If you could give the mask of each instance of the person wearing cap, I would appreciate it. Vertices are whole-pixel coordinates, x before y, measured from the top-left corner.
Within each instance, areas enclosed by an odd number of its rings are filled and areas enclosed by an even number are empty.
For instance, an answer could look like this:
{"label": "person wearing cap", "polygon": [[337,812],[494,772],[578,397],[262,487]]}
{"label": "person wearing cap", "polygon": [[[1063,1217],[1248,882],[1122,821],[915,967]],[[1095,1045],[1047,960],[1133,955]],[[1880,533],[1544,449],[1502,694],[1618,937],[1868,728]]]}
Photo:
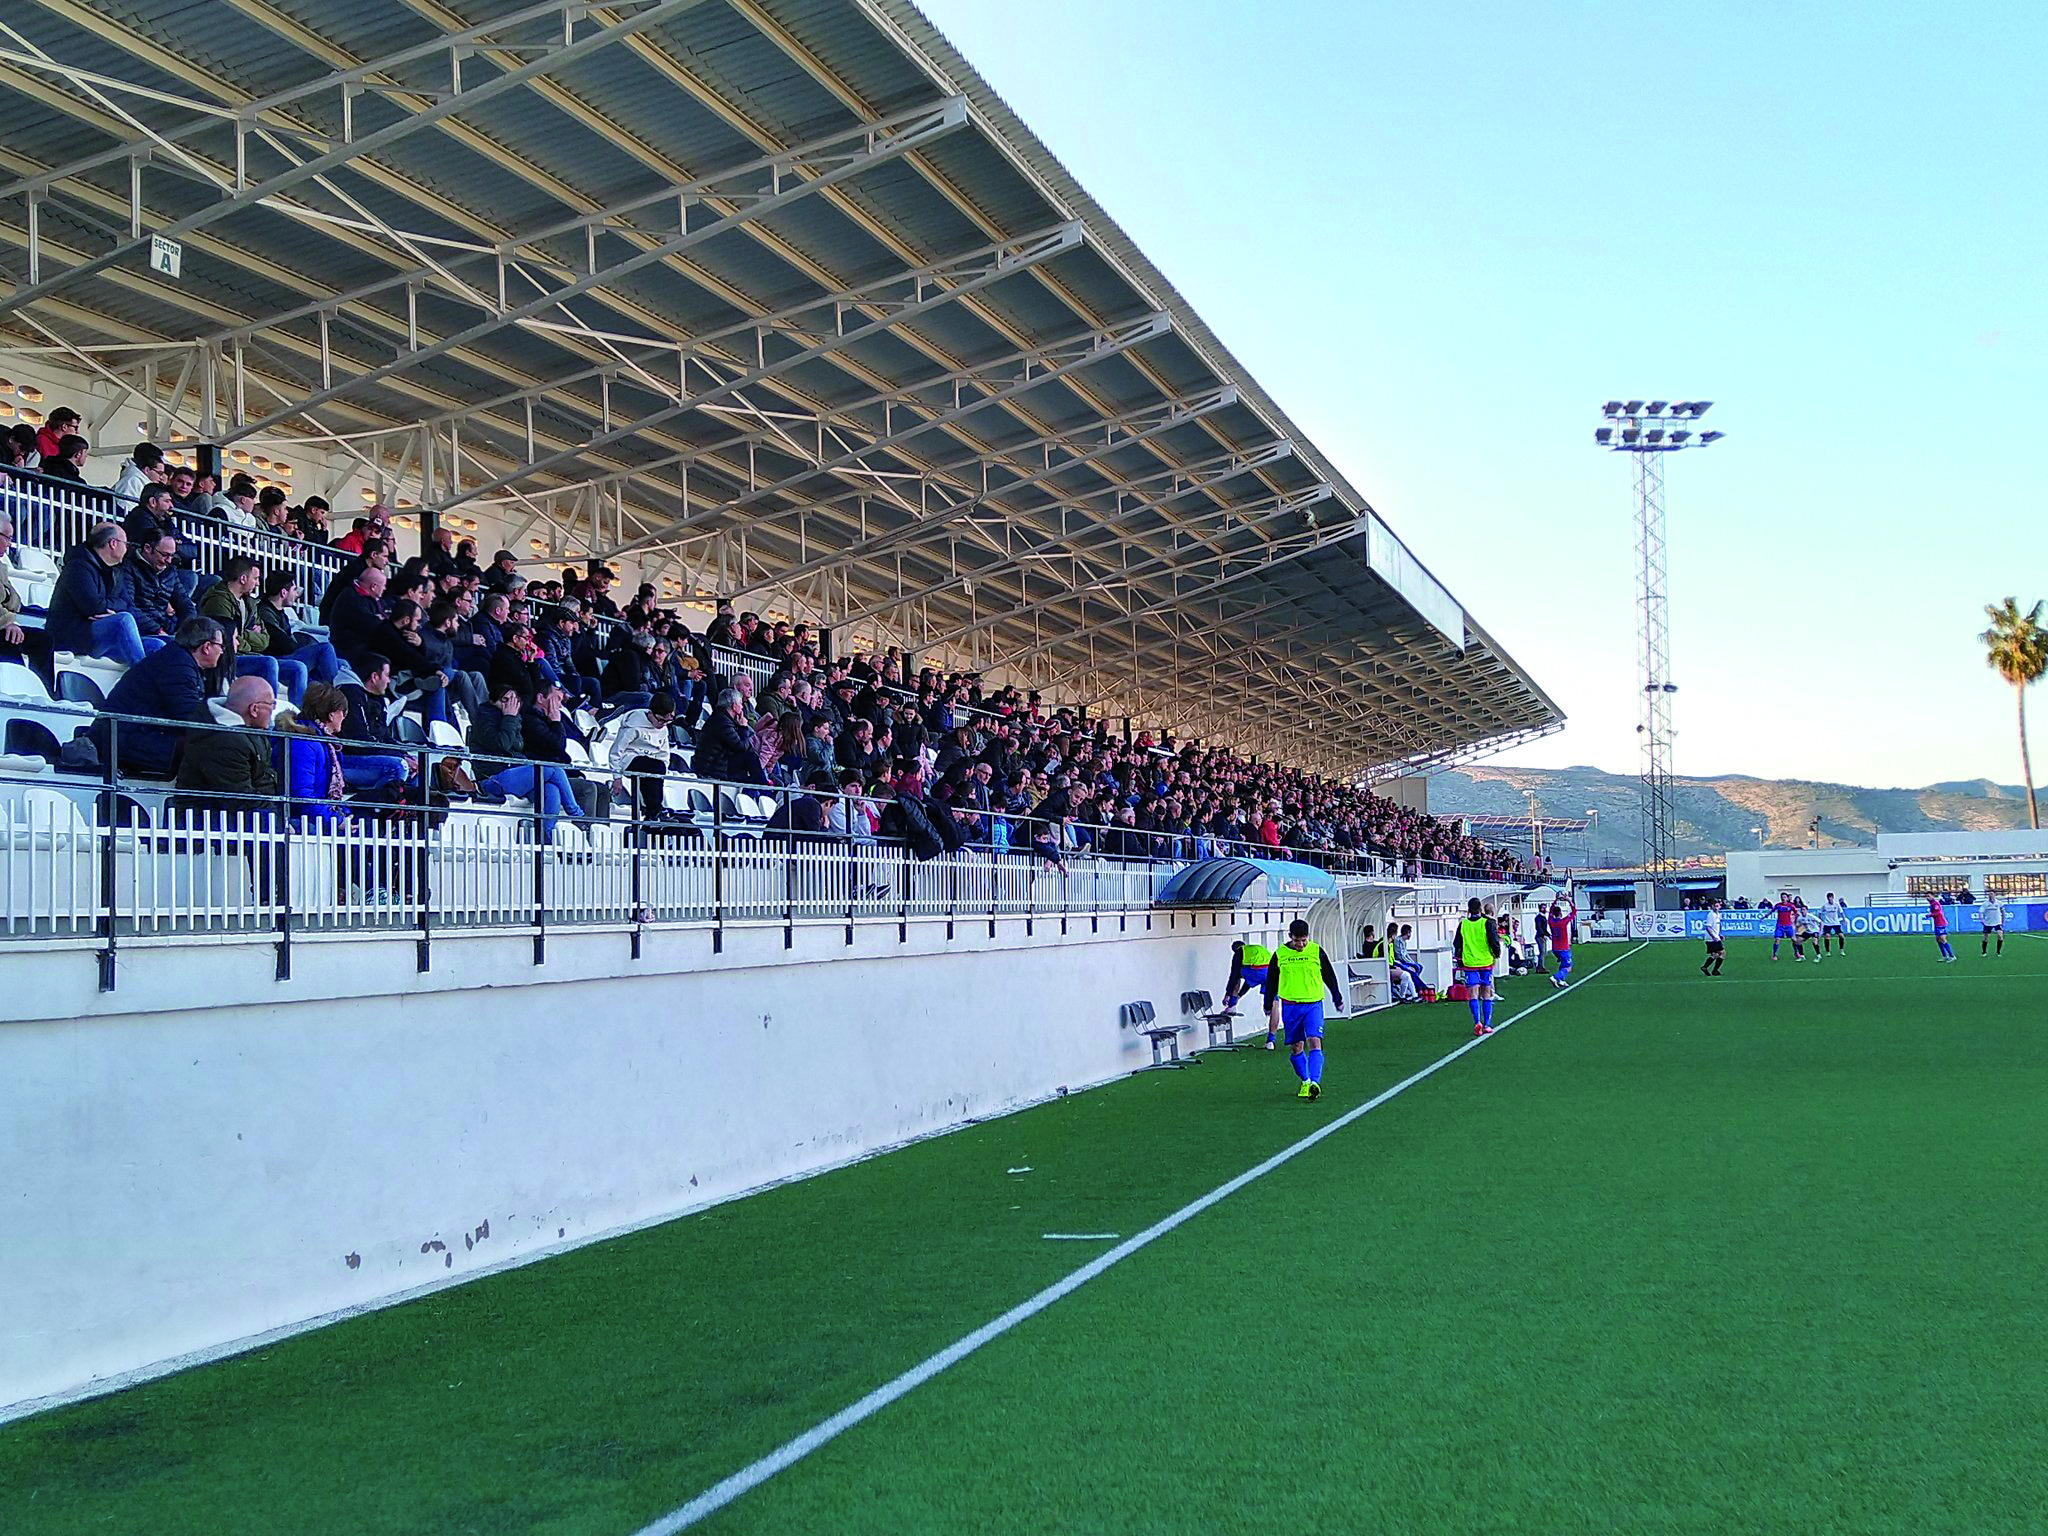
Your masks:
{"label": "person wearing cap", "polygon": [[1298,918],[1290,924],[1288,941],[1273,952],[1262,993],[1271,1028],[1276,1022],[1284,1027],[1291,1064],[1301,1083],[1297,1097],[1312,1100],[1320,1097],[1323,1060],[1323,995],[1326,990],[1341,1010],[1344,1005],[1339,983],[1328,956],[1309,937],[1309,924]]}

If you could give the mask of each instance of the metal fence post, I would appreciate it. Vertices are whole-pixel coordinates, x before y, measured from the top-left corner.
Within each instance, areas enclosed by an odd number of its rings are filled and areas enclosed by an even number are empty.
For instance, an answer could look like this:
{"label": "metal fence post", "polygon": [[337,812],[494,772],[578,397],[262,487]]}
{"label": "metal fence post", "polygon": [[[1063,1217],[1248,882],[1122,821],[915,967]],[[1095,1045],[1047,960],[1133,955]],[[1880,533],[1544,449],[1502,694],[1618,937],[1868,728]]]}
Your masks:
{"label": "metal fence post", "polygon": [[416,946],[416,972],[423,975],[430,970],[432,934],[431,914],[432,898],[430,869],[431,853],[428,819],[432,811],[432,798],[436,781],[434,756],[430,745],[422,749],[422,805],[419,819],[420,845],[418,861],[418,888],[419,912]]}
{"label": "metal fence post", "polygon": [[637,962],[642,958],[644,917],[646,913],[644,894],[643,863],[647,833],[642,811],[645,775],[632,775],[629,771],[626,781],[628,786],[630,815],[629,826],[631,857],[629,876],[629,898],[632,909],[632,925],[630,935],[630,957]]}
{"label": "metal fence post", "polygon": [[798,847],[794,822],[794,790],[785,787],[783,804],[788,824],[787,833],[787,847],[783,856],[785,875],[785,914],[784,945],[786,951],[793,948],[794,903]]}
{"label": "metal fence post", "polygon": [[534,965],[544,965],[546,957],[546,864],[549,847],[544,832],[546,785],[543,767],[537,762],[533,765],[534,783],[533,831],[534,835],[533,875],[534,879]]}
{"label": "metal fence post", "polygon": [[290,981],[292,974],[292,931],[293,927],[291,874],[292,854],[292,822],[289,792],[290,780],[289,739],[280,747],[279,760],[284,772],[280,795],[278,861],[276,876],[278,890],[276,980],[280,982]]}
{"label": "metal fence post", "polygon": [[[100,841],[99,866],[103,889],[102,946],[98,953],[98,987],[102,993],[115,990],[117,983],[117,926],[118,918],[116,888],[118,870],[115,847],[114,820],[117,799],[115,791],[118,759],[120,721],[109,718],[108,756],[103,768],[103,785],[98,816]],[[54,854],[55,835],[53,822],[52,841]]]}
{"label": "metal fence post", "polygon": [[713,902],[713,926],[712,933],[714,953],[722,953],[724,912],[723,891],[723,878],[725,858],[725,835],[723,829],[724,791],[721,784],[713,782],[713,825],[712,848]]}

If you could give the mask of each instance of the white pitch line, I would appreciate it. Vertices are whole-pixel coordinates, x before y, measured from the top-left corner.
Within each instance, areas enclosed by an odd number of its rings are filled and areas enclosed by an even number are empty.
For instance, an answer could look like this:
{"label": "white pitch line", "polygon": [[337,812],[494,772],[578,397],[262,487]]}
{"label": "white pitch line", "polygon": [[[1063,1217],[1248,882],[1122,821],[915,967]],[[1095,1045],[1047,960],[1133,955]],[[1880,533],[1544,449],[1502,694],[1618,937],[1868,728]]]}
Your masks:
{"label": "white pitch line", "polygon": [[[634,1536],[673,1536],[708,1517],[929,1381],[982,1347],[1065,1298],[1133,1254],[1303,1153],[1494,1037],[1475,1036],[1460,1047],[1178,1210],[987,1323],[664,1516],[641,1528]],[[1537,1001],[1496,1027],[1496,1035],[1576,988],[1578,982]],[[1589,974],[1587,982],[1645,947],[1638,944]]]}
{"label": "white pitch line", "polygon": [[1116,1233],[1063,1233],[1050,1232],[1042,1234],[1043,1240],[1064,1240],[1087,1241],[1116,1240],[1121,1235]]}

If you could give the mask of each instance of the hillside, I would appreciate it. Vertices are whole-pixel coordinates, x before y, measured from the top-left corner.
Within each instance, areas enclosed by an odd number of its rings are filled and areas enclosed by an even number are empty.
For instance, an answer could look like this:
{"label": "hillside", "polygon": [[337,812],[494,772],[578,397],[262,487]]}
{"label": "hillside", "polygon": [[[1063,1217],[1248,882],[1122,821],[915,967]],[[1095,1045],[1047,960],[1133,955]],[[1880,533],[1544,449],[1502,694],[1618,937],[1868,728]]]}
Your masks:
{"label": "hillside", "polygon": [[[1756,843],[1752,828],[1763,828],[1768,844],[1797,847],[1806,841],[1808,823],[1818,815],[1823,838],[1867,843],[1879,832],[2008,829],[2028,824],[2024,790],[1983,780],[1944,782],[1920,788],[1884,789],[1805,781],[1728,777],[1679,779],[1675,784],[1674,854],[1715,854]],[[1430,809],[1439,814],[1526,815],[1525,790],[1534,790],[1545,814],[1564,819],[1598,811],[1598,824],[1586,839],[1589,863],[1626,863],[1640,856],[1637,780],[1584,766],[1556,769],[1493,767],[1482,764],[1434,775],[1429,786]]]}

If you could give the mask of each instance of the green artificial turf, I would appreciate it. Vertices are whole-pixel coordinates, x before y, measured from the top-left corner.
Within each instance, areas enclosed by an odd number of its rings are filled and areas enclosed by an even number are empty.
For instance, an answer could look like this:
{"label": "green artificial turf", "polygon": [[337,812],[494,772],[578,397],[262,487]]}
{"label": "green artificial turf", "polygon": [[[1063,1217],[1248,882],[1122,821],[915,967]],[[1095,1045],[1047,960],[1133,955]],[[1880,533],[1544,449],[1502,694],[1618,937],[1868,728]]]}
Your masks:
{"label": "green artificial turf", "polygon": [[[2038,1215],[2048,1083],[2048,943],[2016,938],[2001,959],[1934,968],[1928,939],[1883,939],[1819,966],[1768,963],[1766,942],[1732,942],[1728,975],[1705,982],[1692,943],[1648,947],[1148,1247],[712,1517],[704,1531],[2039,1531],[2048,1499],[2045,1345],[2032,1310],[2048,1237]],[[0,1532],[633,1532],[1108,1248],[1042,1239],[1044,1231],[1135,1233],[1463,1041],[1463,1007],[1399,1009],[1332,1027],[1326,1097],[1300,1104],[1282,1058],[1254,1051],[1141,1077],[0,1431]],[[1552,993],[1510,981],[1503,1019]],[[1582,977],[1624,951],[1585,946]]]}

